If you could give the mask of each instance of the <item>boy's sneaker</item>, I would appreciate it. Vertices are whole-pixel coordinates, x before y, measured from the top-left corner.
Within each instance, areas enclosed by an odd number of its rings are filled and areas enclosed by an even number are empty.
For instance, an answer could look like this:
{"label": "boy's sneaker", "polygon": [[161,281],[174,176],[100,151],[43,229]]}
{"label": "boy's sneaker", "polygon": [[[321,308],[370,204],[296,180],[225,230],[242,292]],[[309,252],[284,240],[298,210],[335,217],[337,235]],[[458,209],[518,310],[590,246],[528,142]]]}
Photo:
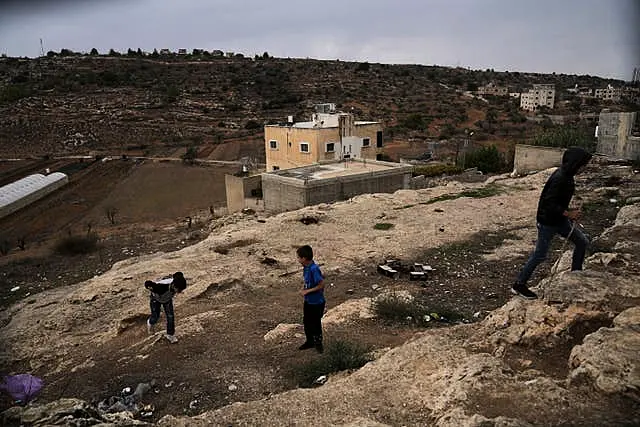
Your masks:
{"label": "boy's sneaker", "polygon": [[301,345],[298,349],[300,350],[304,350],[313,348],[314,346],[313,342],[307,341]]}
{"label": "boy's sneaker", "polygon": [[152,325],[147,319],[147,324],[146,322],[148,334],[150,334],[150,335],[154,333],[154,325]]}
{"label": "boy's sneaker", "polygon": [[165,334],[165,338],[171,343],[176,343],[178,340],[176,336],[174,335]]}
{"label": "boy's sneaker", "polygon": [[526,299],[530,299],[531,300],[536,299],[538,298],[537,294],[532,291],[525,285],[516,283],[512,286],[511,291],[513,294],[518,295]]}

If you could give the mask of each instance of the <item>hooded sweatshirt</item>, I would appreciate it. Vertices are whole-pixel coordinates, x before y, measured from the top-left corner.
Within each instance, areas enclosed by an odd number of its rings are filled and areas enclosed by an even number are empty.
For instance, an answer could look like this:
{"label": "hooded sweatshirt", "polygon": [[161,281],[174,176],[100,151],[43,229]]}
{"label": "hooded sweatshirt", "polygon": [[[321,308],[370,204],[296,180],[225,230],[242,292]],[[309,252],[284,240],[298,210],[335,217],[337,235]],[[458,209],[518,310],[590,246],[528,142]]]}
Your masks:
{"label": "hooded sweatshirt", "polygon": [[580,168],[588,163],[593,156],[580,147],[573,147],[566,150],[563,155],[562,164],[548,179],[542,191],[539,201],[537,212],[537,222],[544,225],[553,226],[561,224],[565,218],[563,214],[568,208],[575,190],[574,176]]}
{"label": "hooded sweatshirt", "polygon": [[176,292],[173,286],[173,278],[165,278],[160,280],[154,281],[147,280],[144,287],[151,291],[151,298],[156,301],[160,303],[167,303],[172,299]]}

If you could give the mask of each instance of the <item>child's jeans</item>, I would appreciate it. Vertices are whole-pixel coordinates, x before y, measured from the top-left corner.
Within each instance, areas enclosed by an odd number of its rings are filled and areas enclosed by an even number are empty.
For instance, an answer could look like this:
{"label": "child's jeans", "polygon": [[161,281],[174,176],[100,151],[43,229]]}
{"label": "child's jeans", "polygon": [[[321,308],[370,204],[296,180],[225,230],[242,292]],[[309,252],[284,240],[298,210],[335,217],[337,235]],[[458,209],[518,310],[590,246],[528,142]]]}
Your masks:
{"label": "child's jeans", "polygon": [[161,307],[163,307],[165,313],[167,324],[167,335],[174,335],[175,329],[174,309],[172,299],[165,303],[161,303],[151,298],[150,302],[151,314],[148,320],[149,324],[153,325],[157,323],[159,319]]}
{"label": "child's jeans", "polygon": [[589,240],[580,229],[577,225],[572,229],[572,223],[566,218],[559,226],[550,226],[537,223],[538,235],[535,250],[530,256],[527,262],[521,271],[517,279],[517,283],[521,285],[525,285],[537,266],[545,260],[550,247],[553,236],[558,234],[572,242],[575,246],[573,253],[571,271],[581,270]]}
{"label": "child's jeans", "polygon": [[322,334],[322,330],[321,319],[324,313],[325,303],[317,304],[310,304],[304,301],[303,314],[303,319],[304,331],[306,336],[306,340],[308,343],[321,344],[323,339]]}

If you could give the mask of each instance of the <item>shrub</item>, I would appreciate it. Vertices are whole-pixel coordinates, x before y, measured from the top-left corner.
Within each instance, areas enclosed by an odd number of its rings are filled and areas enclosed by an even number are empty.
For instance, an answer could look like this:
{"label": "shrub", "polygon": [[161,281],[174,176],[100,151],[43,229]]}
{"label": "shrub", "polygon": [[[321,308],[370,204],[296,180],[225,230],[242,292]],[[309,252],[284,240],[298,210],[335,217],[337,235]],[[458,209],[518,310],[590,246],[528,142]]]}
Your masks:
{"label": "shrub", "polygon": [[488,147],[484,147],[466,154],[465,153],[463,166],[466,168],[471,168],[475,167],[479,170],[485,173],[495,173],[504,171],[506,164],[503,156],[494,145]]}
{"label": "shrub", "polygon": [[430,177],[442,175],[453,175],[461,173],[464,169],[460,167],[455,165],[445,164],[433,164],[435,165],[414,166],[413,171],[413,176],[423,175],[427,177]]}
{"label": "shrub", "polygon": [[390,223],[377,223],[374,225],[374,229],[379,230],[388,230],[394,226],[394,224]]}
{"label": "shrub", "polygon": [[532,140],[532,145],[567,148],[571,146],[578,146],[583,148],[590,152],[594,150],[596,145],[593,135],[585,129],[572,126],[556,126],[549,129],[538,135]]}
{"label": "shrub", "polygon": [[98,235],[92,232],[83,236],[71,235],[64,237],[57,241],[54,248],[55,252],[62,255],[70,255],[70,256],[94,252],[97,248],[98,240]]}
{"label": "shrub", "polygon": [[293,374],[301,387],[311,387],[316,379],[320,376],[336,372],[357,369],[363,366],[373,359],[369,356],[370,348],[359,343],[342,340],[329,342],[325,347],[323,355],[319,358],[294,368]]}

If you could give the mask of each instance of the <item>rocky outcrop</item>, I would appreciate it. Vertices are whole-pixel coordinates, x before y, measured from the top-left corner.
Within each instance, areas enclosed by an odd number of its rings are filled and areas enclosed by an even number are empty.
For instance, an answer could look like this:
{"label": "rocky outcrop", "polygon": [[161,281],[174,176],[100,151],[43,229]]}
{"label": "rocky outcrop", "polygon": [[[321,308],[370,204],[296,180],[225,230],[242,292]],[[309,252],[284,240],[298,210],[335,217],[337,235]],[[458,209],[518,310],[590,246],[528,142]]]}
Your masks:
{"label": "rocky outcrop", "polygon": [[[616,244],[607,246],[607,252],[627,261],[602,263],[603,257],[592,257],[583,272],[569,272],[557,267],[536,289],[542,298],[531,302],[513,298],[478,323],[431,329],[416,334],[409,342],[380,354],[376,359],[353,373],[331,376],[323,386],[313,389],[296,389],[255,401],[238,402],[194,416],[164,416],[158,424],[167,426],[244,425],[384,426],[392,425],[479,426],[582,425],[614,426],[640,424],[640,358],[640,276],[638,247],[633,240],[640,225],[640,204],[623,207],[615,224],[602,235],[600,243],[616,235]],[[188,291],[187,298],[207,298],[222,295],[240,285],[233,281],[239,264],[255,273],[264,266],[245,263],[246,247],[236,253],[238,264],[213,263],[226,280],[215,280],[199,265],[224,256],[208,249],[224,242],[234,252],[233,242],[251,241],[252,251],[265,250],[274,258],[286,259],[290,245],[267,246],[265,235],[275,236],[278,228],[290,235],[301,213],[291,213],[268,219],[262,231],[232,223],[224,228],[225,233],[175,254],[162,256],[163,266],[186,263],[198,280]],[[348,251],[340,249],[347,241],[339,231],[348,228],[343,218],[361,218],[358,209],[387,209],[423,198],[425,194],[404,191],[399,202],[389,195],[364,196],[337,206],[307,208],[304,215],[338,209],[340,214],[323,217],[335,229],[327,234],[324,249],[334,269],[352,266],[363,260],[350,254],[367,253],[374,239],[383,253],[394,245],[399,253],[423,239],[438,239],[438,232],[412,237],[413,227],[422,224],[413,213],[398,219],[407,209],[398,210],[395,221],[403,223],[402,237],[410,242],[368,236]],[[102,340],[116,332],[123,319],[135,319],[142,312],[127,303],[123,295],[136,295],[138,289],[122,281],[117,293],[87,283],[55,293],[59,302],[45,307],[61,317],[43,316],[43,323],[81,321],[96,299],[118,298],[123,306],[119,323],[115,321],[107,331],[88,319],[85,330],[100,331]],[[44,359],[60,369],[66,366],[62,359],[37,353],[37,345],[50,344],[43,335],[35,333],[22,316],[36,314],[35,308],[23,305],[25,312],[14,309],[5,337],[26,357],[27,350],[36,352],[40,364]],[[156,266],[157,259],[122,263],[94,282],[140,276]],[[328,312],[327,319],[344,323],[369,317],[368,299],[360,299]],[[264,338],[276,341],[298,329],[295,324],[281,324]],[[16,409],[12,419],[28,424],[24,414],[37,409]],[[488,214],[472,226],[493,227],[495,218]],[[511,202],[524,204],[528,195],[515,193]],[[62,308],[79,300],[73,317]],[[61,337],[67,345],[84,337],[72,337],[71,332]],[[271,283],[277,283],[275,273],[261,270]],[[456,203],[476,203],[467,201],[452,201],[445,208],[455,212]],[[99,420],[105,415],[89,412],[88,418]],[[197,334],[199,322],[194,317],[192,331]],[[28,334],[23,343],[17,341],[20,332]],[[41,417],[28,420],[49,420],[46,410]],[[289,274],[292,266],[286,264],[284,274]]]}

